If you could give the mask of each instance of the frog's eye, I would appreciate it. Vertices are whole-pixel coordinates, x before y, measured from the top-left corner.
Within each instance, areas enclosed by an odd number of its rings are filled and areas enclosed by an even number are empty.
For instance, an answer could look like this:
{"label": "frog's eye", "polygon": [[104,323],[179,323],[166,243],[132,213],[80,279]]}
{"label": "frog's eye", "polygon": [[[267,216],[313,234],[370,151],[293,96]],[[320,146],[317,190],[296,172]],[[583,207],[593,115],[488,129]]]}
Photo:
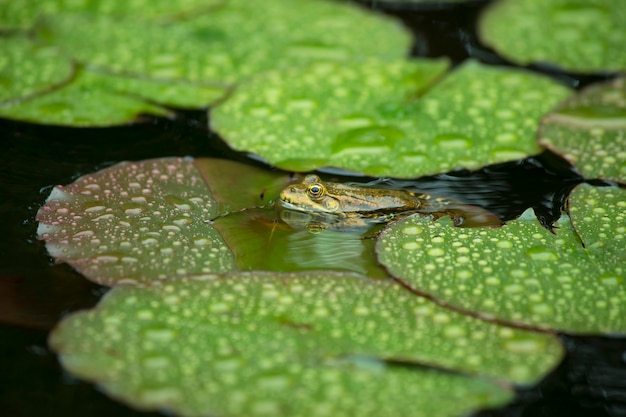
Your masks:
{"label": "frog's eye", "polygon": [[307,187],[307,193],[310,198],[314,200],[320,199],[324,195],[325,191],[323,185],[315,183],[316,184],[312,184]]}

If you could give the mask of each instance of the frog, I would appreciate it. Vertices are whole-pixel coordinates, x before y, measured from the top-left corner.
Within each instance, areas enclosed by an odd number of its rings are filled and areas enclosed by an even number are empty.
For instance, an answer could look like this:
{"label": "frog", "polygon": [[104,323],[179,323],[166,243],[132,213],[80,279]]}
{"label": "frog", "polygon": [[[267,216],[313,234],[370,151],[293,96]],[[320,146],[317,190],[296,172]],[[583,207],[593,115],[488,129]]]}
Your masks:
{"label": "frog", "polygon": [[[318,175],[311,174],[304,177],[302,182],[289,185],[281,191],[279,199],[279,210],[281,220],[295,228],[305,227],[313,232],[327,229],[345,231],[362,231],[378,224],[385,224],[412,214],[419,213],[430,216],[434,219],[447,215],[451,217],[455,226],[462,226],[467,220],[467,211],[463,211],[460,205],[449,199],[402,189],[378,188],[350,183],[323,182]],[[490,223],[494,219],[489,217]]]}

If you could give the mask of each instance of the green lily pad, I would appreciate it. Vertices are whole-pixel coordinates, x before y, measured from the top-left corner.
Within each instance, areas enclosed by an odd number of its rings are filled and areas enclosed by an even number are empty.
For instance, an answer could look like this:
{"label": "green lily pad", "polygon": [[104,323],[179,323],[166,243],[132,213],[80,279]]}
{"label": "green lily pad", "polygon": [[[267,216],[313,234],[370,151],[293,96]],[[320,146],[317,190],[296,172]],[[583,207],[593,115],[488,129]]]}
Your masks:
{"label": "green lily pad", "polygon": [[[410,45],[410,37],[396,22],[367,12],[350,5],[310,0],[297,0],[297,8],[292,0],[267,0],[262,3],[233,1],[225,6],[184,24],[160,25],[128,19],[99,16],[56,15],[48,17],[38,29],[39,40],[58,46],[68,56],[79,61],[114,73],[138,75],[160,79],[177,79],[231,83],[270,68],[320,60],[342,61],[365,56],[369,58],[388,57],[398,58],[406,55]],[[365,41],[381,33],[376,42]]]}
{"label": "green lily pad", "polygon": [[[166,116],[172,113],[168,110],[149,103],[133,94],[124,93],[123,90],[130,91],[140,89],[149,96],[162,87],[149,81],[135,80],[126,80],[86,71],[80,71],[72,82],[46,94],[5,106],[0,107],[0,116],[30,122],[82,127],[109,126],[129,123],[137,120],[139,114],[150,114],[158,116]],[[120,93],[109,88],[113,86],[120,88]]]}
{"label": "green lily pad", "polygon": [[23,37],[0,37],[0,107],[19,100],[43,93],[70,80],[74,72],[74,68],[71,62],[59,55],[55,50],[38,46]]}
{"label": "green lily pad", "polygon": [[202,15],[189,22],[189,28],[193,29],[198,37],[212,41],[219,41],[237,64],[237,73],[241,76],[248,76],[268,69],[287,68],[313,62],[326,61],[336,62],[379,59],[392,60],[407,57],[413,40],[409,33],[398,20],[366,10],[353,4],[329,1],[307,0],[266,0],[262,1],[230,0],[216,13]]}
{"label": "green lily pad", "polygon": [[38,18],[45,15],[69,12],[90,13],[100,15],[124,16],[136,19],[169,20],[187,16],[211,9],[221,4],[224,0],[180,0],[174,2],[170,0],[127,0],[123,1],[109,0],[80,0],[76,1],[58,0],[22,0],[18,1],[8,0],[0,0],[0,29],[26,29],[32,27]]}
{"label": "green lily pad", "polygon": [[426,219],[415,217],[400,221],[383,233],[377,245],[379,259],[393,275],[405,281],[410,285],[458,308],[496,317],[505,321],[575,333],[626,333],[626,287],[624,283],[626,257],[623,249],[626,196],[625,191],[615,188],[593,188],[587,185],[576,187],[571,197],[571,218],[564,216],[557,222],[558,229],[554,235],[541,226],[529,212],[499,229],[460,229],[452,227],[447,221],[430,222]]}
{"label": "green lily pad", "polygon": [[[492,375],[520,382],[536,381],[556,364],[563,352],[556,338],[497,326],[447,311],[411,294],[393,282],[370,281],[354,275],[326,273],[301,275],[241,274],[198,276],[146,288],[120,287],[113,289],[95,310],[68,316],[53,332],[49,341],[70,373],[96,382],[109,394],[141,409],[167,409],[181,415],[250,416],[326,416],[371,415],[454,416],[480,407],[501,405],[512,397],[509,392],[487,382],[480,375]],[[449,373],[420,368],[422,363],[461,371]],[[478,374],[474,379],[462,372]]]}
{"label": "green lily pad", "polygon": [[267,73],[239,86],[229,99],[211,111],[211,125],[233,148],[253,152],[284,169],[303,171],[326,165],[364,172],[368,174],[410,177],[443,171],[458,167],[474,168],[487,164],[520,158],[539,151],[534,136],[539,117],[567,95],[569,90],[551,80],[522,71],[487,67],[474,62],[467,63],[438,81],[446,67],[445,61],[417,60],[386,63],[317,64],[307,68]]}
{"label": "green lily pad", "polygon": [[626,33],[623,29],[626,13],[623,0],[587,0],[583,2],[576,0],[501,0],[492,4],[481,17],[479,31],[482,41],[510,60],[520,64],[527,64],[537,62],[547,62],[555,64],[569,71],[587,72],[623,71],[626,67],[626,55],[623,48],[626,43]]}
{"label": "green lily pad", "polygon": [[592,85],[562,103],[542,119],[539,134],[539,143],[561,154],[585,176],[589,178],[597,177],[626,182],[626,82],[623,77],[607,83]]}
{"label": "green lily pad", "polygon": [[134,163],[126,162],[80,178],[69,186],[56,186],[37,215],[39,238],[45,241],[49,254],[58,261],[68,263],[89,279],[104,285],[147,282],[195,273],[228,271],[234,268],[233,257],[217,231],[208,222],[218,213],[209,191],[191,159],[165,158]]}

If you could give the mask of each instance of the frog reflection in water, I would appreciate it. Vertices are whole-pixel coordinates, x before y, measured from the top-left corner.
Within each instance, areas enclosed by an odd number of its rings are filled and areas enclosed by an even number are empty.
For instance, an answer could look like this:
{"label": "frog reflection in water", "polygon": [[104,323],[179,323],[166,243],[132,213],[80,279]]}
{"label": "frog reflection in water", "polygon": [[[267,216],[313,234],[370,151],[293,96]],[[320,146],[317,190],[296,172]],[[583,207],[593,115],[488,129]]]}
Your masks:
{"label": "frog reflection in water", "polygon": [[377,188],[348,184],[324,182],[316,175],[307,175],[300,184],[293,184],[283,189],[280,195],[279,208],[280,217],[286,223],[295,228],[306,228],[312,231],[325,229],[349,231],[361,231],[366,230],[377,224],[385,223],[415,213],[430,215],[435,219],[446,215],[451,217],[455,226],[471,227],[480,226],[501,226],[501,220],[481,208],[458,204],[451,200],[405,190]]}

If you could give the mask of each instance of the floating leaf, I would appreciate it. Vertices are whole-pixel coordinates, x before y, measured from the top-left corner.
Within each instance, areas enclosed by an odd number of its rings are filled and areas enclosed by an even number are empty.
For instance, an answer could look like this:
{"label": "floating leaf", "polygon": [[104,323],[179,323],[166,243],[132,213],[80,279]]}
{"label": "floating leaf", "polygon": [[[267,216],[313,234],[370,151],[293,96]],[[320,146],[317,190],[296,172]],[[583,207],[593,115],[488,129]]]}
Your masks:
{"label": "floating leaf", "polygon": [[74,374],[98,382],[107,393],[142,409],[167,409],[182,415],[275,416],[379,415],[446,416],[458,415],[479,407],[500,405],[510,398],[510,394],[478,378],[420,368],[422,363],[473,373],[500,376],[522,382],[535,381],[556,364],[562,354],[557,338],[497,326],[447,311],[411,294],[395,283],[369,281],[353,275],[326,273],[302,275],[238,274],[224,276],[200,276],[145,288],[119,287],[112,290],[96,310],[76,314],[63,321],[50,337],[51,346],[59,352],[63,365]]}
{"label": "floating leaf", "polygon": [[212,193],[214,199],[218,205],[220,213],[234,212],[246,209],[264,207],[272,204],[278,197],[281,190],[291,182],[291,178],[287,173],[279,171],[273,171],[226,160],[205,158],[199,158],[193,162],[201,173]]}
{"label": "floating leaf", "polygon": [[89,279],[105,285],[133,282],[146,282],[193,273],[228,271],[234,267],[233,257],[216,230],[207,222],[218,213],[209,190],[190,159],[165,158],[134,163],[125,162],[90,175],[83,176],[69,186],[56,186],[37,215],[39,238],[45,240],[48,251],[57,261],[66,262],[78,270]]}
{"label": "floating leaf", "polygon": [[[460,229],[452,227],[447,221],[431,222],[424,218],[414,217],[400,221],[383,233],[377,245],[379,259],[391,273],[415,288],[462,309],[497,317],[505,321],[575,333],[626,333],[626,287],[624,283],[626,258],[623,249],[626,195],[617,188],[593,188],[584,184],[574,190],[571,203],[572,221],[565,215],[558,221],[555,235],[540,226],[536,219],[528,213],[498,229]],[[585,247],[572,227],[572,222],[580,231]]]}
{"label": "floating leaf", "polygon": [[[118,125],[135,121],[140,114],[151,114],[159,116],[165,116],[171,113],[167,109],[148,103],[144,100],[132,94],[123,93],[124,89],[128,91],[139,89],[148,96],[162,87],[153,82],[138,80],[126,80],[91,72],[85,71],[79,73],[72,82],[50,93],[0,108],[0,116],[18,120],[56,125],[64,125],[86,127]],[[121,92],[116,92],[112,87],[118,87]]]}
{"label": "floating leaf", "polygon": [[73,74],[73,66],[71,62],[58,55],[55,50],[38,46],[24,38],[19,37],[7,38],[0,37],[0,108],[10,102],[14,102],[34,95],[43,93],[70,80]]}
{"label": "floating leaf", "polygon": [[[96,16],[59,15],[48,17],[38,31],[40,40],[58,46],[68,56],[80,61],[114,73],[139,75],[161,79],[181,79],[193,81],[216,81],[230,83],[267,69],[317,60],[342,61],[362,56],[400,58],[408,52],[409,36],[396,22],[368,13],[351,5],[309,0],[297,0],[297,8],[292,0],[266,0],[262,3],[236,1],[183,25],[159,25],[127,19]],[[368,42],[368,38],[382,33],[377,42]]]}
{"label": "floating leaf", "polygon": [[576,0],[503,0],[493,3],[481,17],[479,29],[480,36],[484,43],[494,48],[498,53],[519,64],[527,64],[535,62],[546,62],[553,63],[569,71],[588,72],[623,71],[626,67],[626,55],[623,48],[626,43],[626,33],[623,29],[626,13],[623,0],[587,0],[583,2]]}
{"label": "floating leaf", "polygon": [[[48,0],[44,1],[38,0],[0,0],[0,28],[9,29],[26,29],[33,26],[37,19],[43,15],[69,12],[90,13],[100,15],[124,16],[136,19],[150,19],[169,20],[208,10],[221,4],[223,0],[179,0],[174,2],[170,0],[126,0],[122,1],[110,0]],[[136,36],[141,36],[140,32]]]}
{"label": "floating leaf", "polygon": [[608,83],[593,85],[563,102],[554,110],[542,119],[539,135],[540,143],[560,153],[586,177],[597,177],[626,182],[626,82],[623,77]]}
{"label": "floating leaf", "polygon": [[230,0],[216,13],[202,15],[189,22],[189,27],[195,30],[196,36],[206,41],[218,41],[237,64],[237,73],[244,76],[275,68],[287,68],[318,61],[389,60],[403,58],[408,55],[413,39],[404,27],[395,19],[368,11],[355,5],[330,1],[306,0],[266,0],[262,1]]}
{"label": "floating leaf", "polygon": [[347,64],[317,64],[305,69],[272,72],[243,84],[237,88],[230,98],[212,111],[211,124],[233,148],[257,153],[280,168],[303,171],[326,165],[337,166],[370,174],[409,177],[448,170],[457,167],[474,167],[523,157],[539,151],[534,136],[539,116],[547,111],[568,93],[567,89],[545,78],[516,70],[490,68],[471,61],[452,72],[441,81],[435,82],[447,65],[442,61],[415,60],[389,63]]}

